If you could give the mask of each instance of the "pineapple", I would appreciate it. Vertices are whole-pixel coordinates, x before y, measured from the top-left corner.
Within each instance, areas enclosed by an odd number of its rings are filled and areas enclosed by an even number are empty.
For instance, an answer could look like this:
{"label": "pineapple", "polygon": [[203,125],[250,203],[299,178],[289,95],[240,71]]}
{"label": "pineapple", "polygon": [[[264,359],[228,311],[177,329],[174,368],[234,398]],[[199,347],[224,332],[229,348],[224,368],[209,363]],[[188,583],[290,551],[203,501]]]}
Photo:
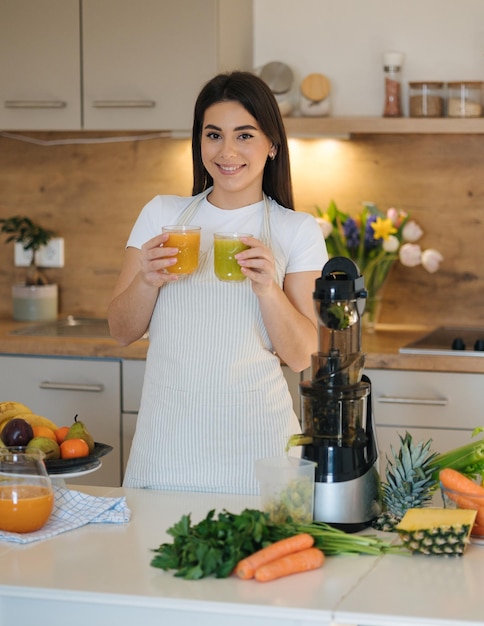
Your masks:
{"label": "pineapple", "polygon": [[402,541],[406,548],[413,552],[417,552],[429,555],[462,555],[469,540],[469,536],[474,523],[477,511],[458,509],[429,508],[425,509],[409,509],[396,527]]}
{"label": "pineapple", "polygon": [[424,507],[429,503],[432,498],[434,490],[437,484],[432,476],[433,470],[429,466],[430,462],[434,459],[437,454],[430,451],[431,439],[425,443],[421,442],[415,445],[410,434],[406,432],[404,437],[399,435],[401,446],[397,454],[392,447],[393,462],[389,458],[385,474],[386,482],[382,482],[382,504],[383,512],[373,521],[372,526],[377,529],[390,532],[395,530],[395,526],[399,523],[408,509]]}

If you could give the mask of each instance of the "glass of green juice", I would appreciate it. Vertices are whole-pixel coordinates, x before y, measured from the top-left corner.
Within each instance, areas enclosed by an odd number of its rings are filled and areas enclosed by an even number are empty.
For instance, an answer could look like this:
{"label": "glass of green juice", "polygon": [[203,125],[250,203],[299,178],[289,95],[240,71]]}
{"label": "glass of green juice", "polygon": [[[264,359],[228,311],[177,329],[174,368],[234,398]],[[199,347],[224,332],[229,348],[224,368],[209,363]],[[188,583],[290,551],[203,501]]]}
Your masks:
{"label": "glass of green juice", "polygon": [[216,232],[214,235],[214,270],[215,274],[219,280],[228,282],[245,280],[246,276],[242,273],[241,268],[235,257],[236,254],[251,247],[242,242],[241,238],[253,236],[251,234],[238,232]]}

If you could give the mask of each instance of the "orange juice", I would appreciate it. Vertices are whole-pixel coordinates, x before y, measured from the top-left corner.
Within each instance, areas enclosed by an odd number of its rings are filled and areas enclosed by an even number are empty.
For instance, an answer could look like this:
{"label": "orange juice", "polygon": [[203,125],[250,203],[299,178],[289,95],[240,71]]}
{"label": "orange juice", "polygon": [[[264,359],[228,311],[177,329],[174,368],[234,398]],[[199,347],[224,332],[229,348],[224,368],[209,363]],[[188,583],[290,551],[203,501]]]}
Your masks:
{"label": "orange juice", "polygon": [[184,274],[188,274],[192,273],[197,269],[199,260],[200,240],[200,227],[192,226],[181,226],[175,227],[169,226],[163,228],[163,232],[169,233],[169,237],[167,241],[164,245],[168,247],[178,247],[177,260],[176,264],[167,268],[169,273]]}
{"label": "orange juice", "polygon": [[0,485],[0,530],[21,533],[32,532],[41,528],[48,520],[52,512],[54,505],[54,495],[52,489],[42,485],[11,485]]}

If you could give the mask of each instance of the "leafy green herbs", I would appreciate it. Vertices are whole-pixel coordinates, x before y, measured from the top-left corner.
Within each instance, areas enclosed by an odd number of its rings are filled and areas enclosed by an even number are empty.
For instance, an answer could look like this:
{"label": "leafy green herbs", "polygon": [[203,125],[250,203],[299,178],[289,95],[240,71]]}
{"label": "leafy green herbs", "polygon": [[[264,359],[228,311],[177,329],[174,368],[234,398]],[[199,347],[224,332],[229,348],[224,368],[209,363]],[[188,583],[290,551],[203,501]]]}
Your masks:
{"label": "leafy green herbs", "polygon": [[303,532],[311,534],[315,540],[315,547],[322,549],[327,556],[341,554],[364,554],[377,555],[383,552],[400,552],[401,548],[394,546],[382,539],[369,535],[350,535],[321,522],[303,523],[295,523],[288,519],[284,524],[273,524],[266,513],[251,509],[245,509],[239,514],[234,514],[224,510],[216,517],[213,509],[199,524],[192,525],[190,515],[185,515],[166,532],[174,538],[173,543],[164,543],[154,550],[155,555],[151,562],[151,566],[166,570],[175,570],[175,576],[193,580],[211,576],[223,579],[231,574],[239,560],[275,541]]}

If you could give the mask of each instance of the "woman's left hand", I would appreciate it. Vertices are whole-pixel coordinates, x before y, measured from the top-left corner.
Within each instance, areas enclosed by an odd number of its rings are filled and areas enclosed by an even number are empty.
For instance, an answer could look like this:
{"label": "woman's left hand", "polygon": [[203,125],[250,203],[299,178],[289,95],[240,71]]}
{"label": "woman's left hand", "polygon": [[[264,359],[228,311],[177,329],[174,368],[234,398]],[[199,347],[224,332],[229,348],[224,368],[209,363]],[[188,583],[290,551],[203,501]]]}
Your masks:
{"label": "woman's left hand", "polygon": [[274,257],[271,250],[267,247],[259,240],[253,237],[245,237],[240,240],[250,247],[234,256],[240,264],[242,273],[251,280],[253,291],[259,296],[268,292],[275,285],[276,270]]}

